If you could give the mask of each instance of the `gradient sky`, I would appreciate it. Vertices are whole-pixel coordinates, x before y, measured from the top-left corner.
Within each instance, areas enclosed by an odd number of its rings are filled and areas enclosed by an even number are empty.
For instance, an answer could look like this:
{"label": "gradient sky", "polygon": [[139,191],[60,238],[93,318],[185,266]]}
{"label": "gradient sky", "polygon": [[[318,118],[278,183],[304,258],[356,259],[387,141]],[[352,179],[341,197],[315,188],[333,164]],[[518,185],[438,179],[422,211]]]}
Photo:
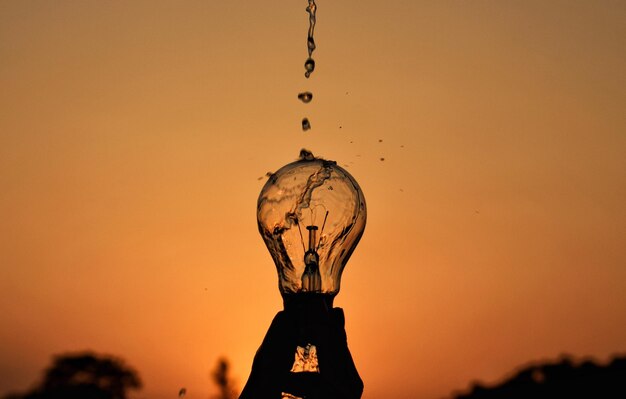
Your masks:
{"label": "gradient sky", "polygon": [[[245,383],[255,353],[274,314],[282,308],[274,265],[257,231],[255,209],[264,174],[294,160],[303,146],[346,167],[360,183],[368,202],[368,226],[346,269],[335,305],[345,308],[350,348],[365,385],[364,399],[436,399],[465,388],[475,379],[493,383],[527,361],[556,358],[564,353],[605,361],[626,349],[626,7],[624,1],[338,1],[318,0],[316,70],[308,81],[303,77],[307,28],[306,1],[4,1],[0,6],[0,392],[28,389],[55,353],[87,349],[121,356],[139,371],[146,386],[135,398],[172,398],[184,386],[190,399],[205,399],[214,389],[208,375],[220,355],[228,356],[240,387]],[[295,95],[306,88],[315,94],[311,104],[300,104]],[[298,125],[308,115],[313,128],[304,134]]]}

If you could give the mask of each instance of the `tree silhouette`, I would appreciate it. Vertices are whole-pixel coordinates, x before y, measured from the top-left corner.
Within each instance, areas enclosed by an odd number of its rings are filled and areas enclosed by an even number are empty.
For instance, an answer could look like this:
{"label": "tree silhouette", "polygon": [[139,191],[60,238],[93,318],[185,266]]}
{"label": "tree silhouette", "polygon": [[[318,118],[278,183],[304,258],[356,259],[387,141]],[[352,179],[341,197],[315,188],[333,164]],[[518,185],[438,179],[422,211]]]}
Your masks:
{"label": "tree silhouette", "polygon": [[89,352],[60,355],[54,357],[52,365],[45,371],[43,380],[40,385],[31,391],[24,394],[7,395],[6,399],[126,399],[128,390],[141,388],[141,382],[137,373],[120,359],[109,356],[99,356]]}
{"label": "tree silhouette", "polygon": [[605,365],[600,365],[589,360],[577,363],[568,357],[564,357],[558,362],[547,362],[528,365],[519,370],[511,377],[497,385],[490,387],[475,383],[469,392],[455,395],[454,399],[522,399],[587,398],[591,399],[626,398],[626,357],[616,357],[609,363]]}
{"label": "tree silhouette", "polygon": [[231,379],[230,375],[230,366],[228,360],[225,358],[219,358],[215,369],[212,373],[212,378],[214,382],[219,388],[219,394],[213,398],[216,399],[236,399],[237,395],[236,390],[234,384]]}

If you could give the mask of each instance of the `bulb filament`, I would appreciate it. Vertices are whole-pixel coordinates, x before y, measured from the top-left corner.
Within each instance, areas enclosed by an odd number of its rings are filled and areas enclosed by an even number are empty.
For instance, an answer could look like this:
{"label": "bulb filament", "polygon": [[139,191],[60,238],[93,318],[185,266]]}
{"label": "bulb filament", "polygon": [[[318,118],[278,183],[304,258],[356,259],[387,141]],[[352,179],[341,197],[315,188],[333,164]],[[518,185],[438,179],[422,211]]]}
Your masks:
{"label": "bulb filament", "polygon": [[302,278],[302,290],[306,292],[321,292],[321,277],[319,269],[319,257],[316,246],[316,239],[318,227],[314,225],[305,227],[309,232],[309,247],[304,256],[305,268]]}

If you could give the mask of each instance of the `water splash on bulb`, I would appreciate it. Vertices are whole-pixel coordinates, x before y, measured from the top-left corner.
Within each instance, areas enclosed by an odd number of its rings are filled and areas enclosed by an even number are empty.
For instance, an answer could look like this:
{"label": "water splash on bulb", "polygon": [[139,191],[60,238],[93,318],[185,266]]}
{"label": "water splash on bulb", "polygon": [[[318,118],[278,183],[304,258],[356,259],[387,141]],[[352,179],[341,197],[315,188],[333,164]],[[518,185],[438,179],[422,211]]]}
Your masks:
{"label": "water splash on bulb", "polygon": [[275,229],[274,233],[280,232],[281,233],[298,223],[298,219],[297,214],[302,212],[302,209],[308,208],[314,191],[325,183],[331,176],[331,167],[337,164],[335,161],[320,159],[322,158],[316,158],[310,150],[304,148],[300,150],[298,159],[301,161],[312,161],[318,159],[322,161],[322,164],[319,169],[309,176],[305,185],[291,211],[287,212],[284,225],[278,226],[278,231]]}
{"label": "water splash on bulb", "polygon": [[297,95],[298,99],[302,101],[304,103],[308,103],[312,100],[313,96],[314,95],[310,92],[306,91],[307,92],[302,92]]}
{"label": "water splash on bulb", "polygon": [[187,390],[186,392],[186,388],[181,388],[179,391],[178,395],[179,399],[183,399],[185,397]]}
{"label": "water splash on bulb", "polygon": [[303,147],[300,151],[298,159],[301,160],[306,160],[310,161],[315,159],[315,157],[311,151],[304,148]]}
{"label": "water splash on bulb", "polygon": [[[308,149],[301,149],[298,160],[283,167],[268,180],[259,197],[257,211],[260,232],[277,266],[282,296],[308,291],[334,296],[339,289],[340,281],[340,274],[351,251],[344,248],[351,242],[357,242],[364,226],[366,210],[361,191],[351,176],[335,162],[316,157]],[[313,285],[306,285],[311,282],[305,278],[318,270],[314,265],[318,267],[322,278]],[[310,251],[316,255],[315,263],[311,260]]]}

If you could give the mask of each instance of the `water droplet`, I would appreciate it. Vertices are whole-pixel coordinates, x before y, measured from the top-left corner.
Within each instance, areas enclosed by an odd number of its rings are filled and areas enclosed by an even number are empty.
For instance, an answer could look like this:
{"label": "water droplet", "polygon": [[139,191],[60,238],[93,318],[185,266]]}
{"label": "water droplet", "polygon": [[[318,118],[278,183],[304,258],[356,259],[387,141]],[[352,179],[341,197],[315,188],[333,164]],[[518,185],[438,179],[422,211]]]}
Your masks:
{"label": "water droplet", "polygon": [[342,126],[340,124],[339,129],[342,129]]}
{"label": "water droplet", "polygon": [[380,161],[385,161],[385,159],[386,158],[382,157],[381,156]]}
{"label": "water droplet", "polygon": [[334,190],[332,186],[330,186],[329,185],[328,190],[333,191]]}
{"label": "water droplet", "polygon": [[182,388],[179,390],[178,397],[182,399],[186,394],[186,388]]}
{"label": "water droplet", "polygon": [[315,158],[312,152],[304,148],[303,147],[300,151],[299,156],[299,160],[314,160]]}
{"label": "water droplet", "polygon": [[311,129],[311,126],[309,121],[306,117],[302,119],[302,129],[303,131],[307,131],[307,130]]}
{"label": "water droplet", "polygon": [[306,70],[305,75],[306,78],[309,78],[310,74],[314,71],[315,67],[315,61],[311,58],[307,58],[307,59],[304,65]]}
{"label": "water droplet", "polygon": [[267,173],[266,171],[265,177],[271,177],[273,174],[273,172],[269,171]]}
{"label": "water droplet", "polygon": [[379,139],[378,142],[381,143],[384,141],[381,139]]}
{"label": "water droplet", "polygon": [[310,92],[306,91],[307,92],[302,92],[298,94],[298,99],[302,101],[304,103],[308,103],[312,100],[313,96],[314,95]]}
{"label": "water droplet", "polygon": [[308,48],[311,52],[316,49],[316,45],[313,37],[308,37],[307,42],[307,46]]}

